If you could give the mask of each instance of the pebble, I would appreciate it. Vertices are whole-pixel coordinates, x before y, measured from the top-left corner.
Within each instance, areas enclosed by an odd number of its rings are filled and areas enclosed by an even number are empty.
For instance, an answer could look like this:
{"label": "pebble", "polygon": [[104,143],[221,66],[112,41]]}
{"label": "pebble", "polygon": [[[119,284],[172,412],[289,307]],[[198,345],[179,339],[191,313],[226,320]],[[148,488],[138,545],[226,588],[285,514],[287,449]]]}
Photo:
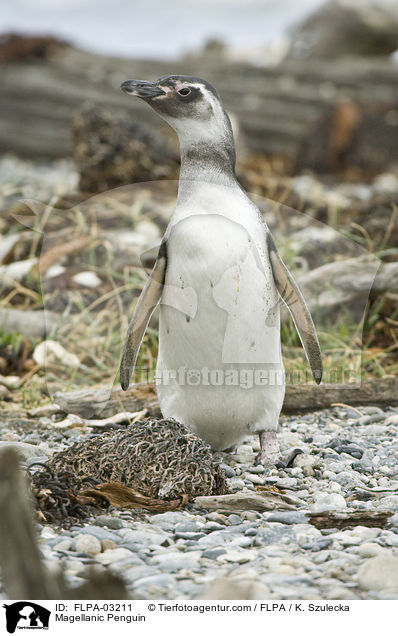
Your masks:
{"label": "pebble", "polygon": [[77,552],[85,553],[95,555],[101,552],[101,544],[97,537],[93,535],[87,534],[82,534],[75,537],[75,548]]}
{"label": "pebble", "polygon": [[364,563],[359,569],[357,577],[357,581],[360,588],[367,590],[392,590],[398,593],[398,557],[384,556],[375,556]]}
{"label": "pebble", "polygon": [[99,515],[96,519],[96,525],[102,527],[106,527],[115,530],[117,530],[125,526],[125,522],[121,519],[115,517],[103,515]]}
{"label": "pebble", "polygon": [[311,512],[320,512],[336,510],[345,510],[347,506],[346,502],[343,496],[337,493],[329,494],[319,493],[314,496],[314,503],[311,507]]}
{"label": "pebble", "polygon": [[386,556],[389,551],[384,548],[379,544],[370,542],[364,542],[359,546],[358,551],[359,556],[366,558],[375,557],[380,555]]}
{"label": "pebble", "polygon": [[286,524],[304,524],[308,523],[308,518],[304,512],[290,511],[281,511],[279,512],[271,513],[267,518],[267,522],[276,522]]}

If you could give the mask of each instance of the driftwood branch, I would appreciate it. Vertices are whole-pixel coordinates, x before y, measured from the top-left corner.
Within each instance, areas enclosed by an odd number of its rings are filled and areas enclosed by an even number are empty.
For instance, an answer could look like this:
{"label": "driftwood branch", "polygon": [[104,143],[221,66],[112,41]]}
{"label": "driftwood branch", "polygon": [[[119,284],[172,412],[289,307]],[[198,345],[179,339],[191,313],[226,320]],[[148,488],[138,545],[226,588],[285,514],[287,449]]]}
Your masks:
{"label": "driftwood branch", "polygon": [[123,582],[117,577],[108,572],[103,573],[88,569],[85,582],[81,587],[70,589],[62,573],[57,575],[50,574],[42,562],[36,539],[36,534],[33,521],[33,508],[29,498],[27,485],[19,465],[18,457],[14,449],[5,449],[0,452],[0,567],[5,588],[9,599],[43,600],[66,599],[129,599],[128,594]]}
{"label": "driftwood branch", "polygon": [[[350,405],[367,405],[371,404],[385,406],[398,404],[398,377],[386,377],[364,382],[360,385],[352,384],[299,385],[287,385],[283,413],[329,408],[335,403],[344,403]],[[64,412],[77,414],[84,418],[90,418],[94,415],[108,417],[123,411],[134,412],[147,409],[149,417],[157,417],[161,415],[156,393],[156,388],[153,383],[132,385],[126,392],[116,388],[112,390],[107,388],[96,390],[88,389],[65,393],[56,393],[54,397],[55,402]]]}

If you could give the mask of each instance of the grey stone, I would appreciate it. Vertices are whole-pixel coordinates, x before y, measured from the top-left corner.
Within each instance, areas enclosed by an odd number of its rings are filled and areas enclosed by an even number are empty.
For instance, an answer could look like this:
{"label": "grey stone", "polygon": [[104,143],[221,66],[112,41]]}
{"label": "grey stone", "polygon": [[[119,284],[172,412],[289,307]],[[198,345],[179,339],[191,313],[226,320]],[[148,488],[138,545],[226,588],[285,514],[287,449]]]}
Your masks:
{"label": "grey stone", "polygon": [[100,527],[93,525],[89,526],[81,527],[72,526],[70,529],[73,535],[80,534],[89,534],[95,536],[99,541],[106,540],[111,540],[119,544],[122,538],[115,533]]}
{"label": "grey stone", "polygon": [[205,536],[204,532],[199,533],[191,532],[176,532],[174,536],[175,536],[176,539],[182,539],[187,540],[196,541]]}
{"label": "grey stone", "polygon": [[304,512],[292,511],[281,511],[279,512],[271,513],[271,515],[267,517],[267,522],[276,522],[290,525],[291,524],[298,524],[296,523],[304,524],[308,524],[308,518]]}
{"label": "grey stone", "polygon": [[120,529],[126,526],[126,524],[123,520],[116,517],[109,516],[105,515],[101,515],[96,517],[95,521],[97,526],[103,527],[107,527],[111,529],[116,530]]}
{"label": "grey stone", "polygon": [[247,473],[245,475],[245,479],[254,484],[261,485],[263,485],[265,482],[264,478],[257,474],[253,474]]}
{"label": "grey stone", "polygon": [[177,523],[182,522],[186,522],[190,520],[190,516],[187,513],[179,511],[171,511],[163,513],[158,514],[151,516],[150,523],[163,529],[164,530],[173,530]]}
{"label": "grey stone", "polygon": [[242,523],[242,519],[239,515],[235,514],[230,514],[228,517],[228,521],[230,525],[238,525]]}
{"label": "grey stone", "polygon": [[217,557],[219,556],[226,553],[226,550],[223,548],[216,548],[212,549],[203,550],[202,557],[205,558],[216,561]]}
{"label": "grey stone", "polygon": [[96,558],[104,565],[110,564],[119,561],[123,561],[127,563],[133,563],[142,564],[142,560],[135,554],[125,548],[119,547],[112,550],[107,550],[102,553],[97,555]]}
{"label": "grey stone", "polygon": [[75,537],[75,546],[76,552],[80,552],[86,554],[90,554],[95,555],[101,553],[101,544],[99,540],[96,536],[88,534],[80,534]]}
{"label": "grey stone", "polygon": [[158,573],[158,568],[154,566],[143,565],[139,565],[135,566],[133,565],[123,570],[123,578],[127,584],[134,584],[137,580],[150,577]]}
{"label": "grey stone", "polygon": [[311,507],[311,512],[321,512],[331,510],[345,510],[347,506],[345,499],[340,495],[336,493],[329,494],[325,493],[320,493],[315,495],[314,499],[314,503]]}
{"label": "grey stone", "polygon": [[226,464],[225,463],[221,463],[220,466],[223,471],[224,471],[227,478],[231,478],[235,477],[235,471],[233,468]]}
{"label": "grey stone", "polygon": [[227,479],[227,484],[229,489],[234,491],[241,490],[245,487],[245,483],[243,479],[241,479],[238,477],[233,477],[235,478]]}
{"label": "grey stone", "polygon": [[209,521],[205,524],[204,528],[206,532],[210,532],[218,530],[223,530],[225,527],[225,525],[223,525],[217,522],[213,521]]}
{"label": "grey stone", "polygon": [[149,586],[162,589],[175,586],[175,577],[170,574],[157,574],[141,578],[135,581],[135,586],[138,587],[149,587]]}
{"label": "grey stone", "polygon": [[202,554],[201,552],[196,552],[192,551],[187,554],[182,552],[165,552],[152,556],[151,564],[159,565],[162,570],[166,570],[170,572],[177,572],[183,569],[185,570],[200,571],[201,567],[199,564],[199,560]]}

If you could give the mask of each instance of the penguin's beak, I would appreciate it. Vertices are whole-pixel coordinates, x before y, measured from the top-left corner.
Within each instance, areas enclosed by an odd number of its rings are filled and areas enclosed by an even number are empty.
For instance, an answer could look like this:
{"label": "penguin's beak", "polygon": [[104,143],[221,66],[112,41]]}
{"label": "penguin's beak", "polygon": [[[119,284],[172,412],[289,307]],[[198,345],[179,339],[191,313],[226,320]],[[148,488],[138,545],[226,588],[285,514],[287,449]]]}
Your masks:
{"label": "penguin's beak", "polygon": [[148,99],[159,96],[165,94],[165,91],[160,88],[157,83],[153,82],[154,83],[141,80],[126,80],[120,85],[121,90],[127,94],[139,97],[143,99]]}

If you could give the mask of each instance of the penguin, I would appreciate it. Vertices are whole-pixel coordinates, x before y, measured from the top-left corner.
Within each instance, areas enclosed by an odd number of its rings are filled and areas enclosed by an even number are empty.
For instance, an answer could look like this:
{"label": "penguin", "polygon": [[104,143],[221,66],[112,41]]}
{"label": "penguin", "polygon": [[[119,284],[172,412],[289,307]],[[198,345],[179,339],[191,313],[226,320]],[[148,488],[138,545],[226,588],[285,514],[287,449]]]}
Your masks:
{"label": "penguin", "polygon": [[273,466],[279,459],[277,428],[285,392],[285,376],[281,352],[280,321],[280,301],[286,304],[292,316],[315,380],[319,384],[322,378],[322,358],[314,323],[301,292],[280,256],[270,232],[260,212],[237,181],[235,174],[235,146],[231,123],[216,89],[205,80],[192,76],[168,75],[155,81],[127,80],[120,85],[123,93],[141,98],[177,132],[180,146],[181,163],[176,206],[160,246],[154,267],[135,307],[125,340],[120,366],[120,380],[123,390],[127,389],[150,317],[159,302],[159,344],[156,377],[157,390],[161,412],[165,418],[174,418],[188,427],[217,450],[226,450],[251,434],[259,434],[260,450],[256,460],[266,466]]}

